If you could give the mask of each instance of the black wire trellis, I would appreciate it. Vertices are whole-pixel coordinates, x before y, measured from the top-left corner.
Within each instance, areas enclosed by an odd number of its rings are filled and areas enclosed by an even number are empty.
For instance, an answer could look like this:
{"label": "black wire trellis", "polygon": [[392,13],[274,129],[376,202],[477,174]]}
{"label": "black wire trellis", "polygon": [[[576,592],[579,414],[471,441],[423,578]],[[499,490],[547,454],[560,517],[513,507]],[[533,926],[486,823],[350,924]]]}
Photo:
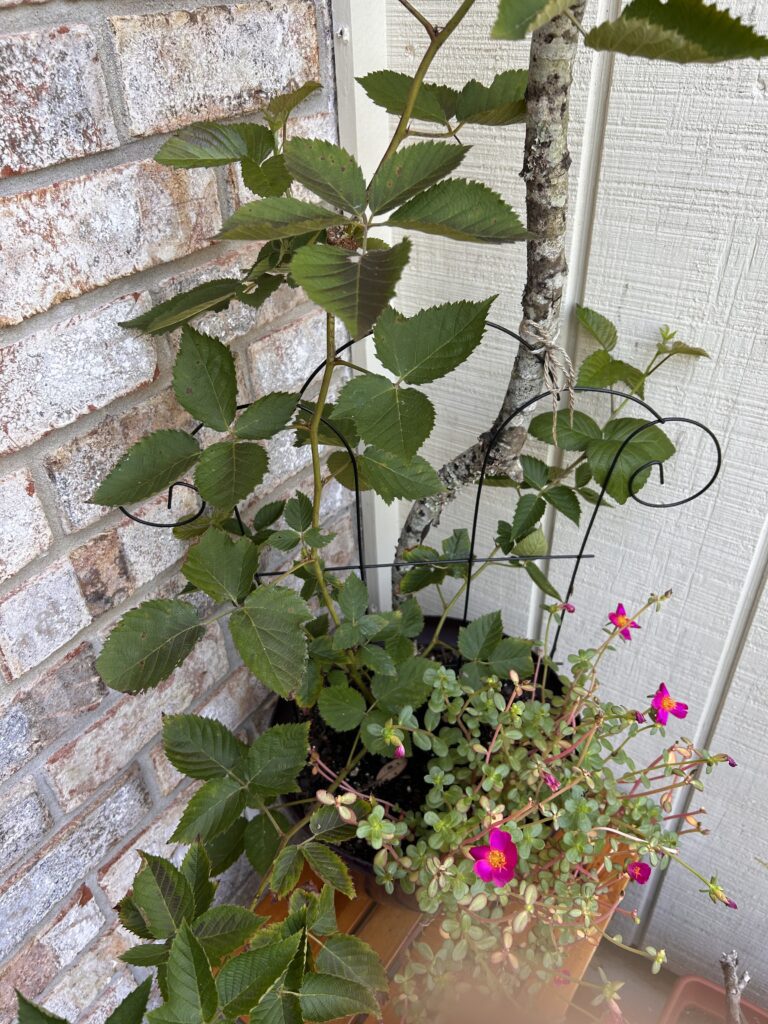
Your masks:
{"label": "black wire trellis", "polygon": [[[358,571],[363,581],[367,581],[367,569],[467,564],[467,576],[462,621],[468,622],[473,566],[480,564],[572,560],[574,564],[564,599],[567,604],[573,595],[578,574],[583,561],[595,557],[585,551],[613,474],[625,450],[632,441],[651,427],[678,423],[698,428],[711,440],[715,451],[715,467],[709,479],[691,495],[669,502],[646,501],[636,494],[635,485],[639,476],[654,467],[658,467],[660,485],[665,483],[663,463],[658,460],[650,460],[634,469],[628,481],[628,496],[642,506],[653,508],[671,508],[687,504],[702,495],[714,484],[722,465],[722,450],[717,438],[710,428],[698,420],[682,416],[663,417],[646,401],[633,394],[610,388],[576,386],[574,392],[607,395],[634,403],[652,416],[624,438],[614,454],[594,504],[578,552],[574,554],[520,555],[477,557],[475,553],[483,494],[493,448],[513,421],[540,401],[552,397],[549,391],[537,394],[514,409],[491,433],[484,454],[474,504],[468,557],[394,561],[371,563],[366,561],[362,523],[362,499],[357,455],[344,435],[326,417],[320,416],[320,423],[337,437],[348,454],[352,470],[358,559],[356,563],[324,567],[329,572]],[[207,506],[203,499],[195,513],[175,522],[153,522],[135,515],[123,506],[118,506],[127,517],[145,526],[168,529],[193,523],[203,515]],[[313,414],[312,407],[301,401],[313,381],[326,368],[326,358],[307,377],[298,394],[297,409],[306,414]],[[513,330],[491,321],[485,324],[517,340],[543,361],[543,355]],[[167,508],[172,509],[174,489],[180,487],[199,493],[194,485],[186,481],[177,481],[168,488]],[[554,657],[563,624],[561,617],[550,651],[550,657]],[[363,338],[345,342],[335,350],[334,360],[358,341]],[[233,513],[241,533],[246,533],[238,507],[234,506]],[[257,575],[257,582],[264,577],[282,575],[278,572],[264,572]],[[199,422],[190,432],[194,436],[205,426]],[[251,403],[237,405],[239,411]]]}

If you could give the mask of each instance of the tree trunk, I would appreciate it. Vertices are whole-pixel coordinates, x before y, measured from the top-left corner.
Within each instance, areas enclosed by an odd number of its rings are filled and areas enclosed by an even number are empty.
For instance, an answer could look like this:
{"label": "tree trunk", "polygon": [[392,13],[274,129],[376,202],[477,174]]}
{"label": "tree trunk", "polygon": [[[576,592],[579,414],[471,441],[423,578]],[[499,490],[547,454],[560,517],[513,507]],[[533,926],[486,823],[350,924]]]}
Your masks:
{"label": "tree trunk", "polygon": [[[401,562],[404,551],[423,542],[431,528],[439,523],[443,511],[464,485],[477,482],[491,435],[514,409],[542,390],[544,362],[543,353],[559,336],[562,297],[567,272],[565,237],[570,159],[567,136],[570,88],[579,32],[567,15],[560,15],[532,34],[527,95],[527,124],[522,176],[526,183],[527,227],[536,237],[527,243],[527,278],[522,301],[523,318],[518,332],[529,346],[519,346],[504,400],[491,429],[479,437],[477,442],[442,467],[438,474],[445,488],[440,494],[413,504],[399,537],[396,560]],[[501,435],[488,464],[495,474],[517,474],[517,458],[527,437],[527,417],[521,416]],[[393,572],[393,601],[399,602],[399,582],[405,570],[394,567]],[[584,0],[571,6],[571,14],[579,23],[584,15]]]}

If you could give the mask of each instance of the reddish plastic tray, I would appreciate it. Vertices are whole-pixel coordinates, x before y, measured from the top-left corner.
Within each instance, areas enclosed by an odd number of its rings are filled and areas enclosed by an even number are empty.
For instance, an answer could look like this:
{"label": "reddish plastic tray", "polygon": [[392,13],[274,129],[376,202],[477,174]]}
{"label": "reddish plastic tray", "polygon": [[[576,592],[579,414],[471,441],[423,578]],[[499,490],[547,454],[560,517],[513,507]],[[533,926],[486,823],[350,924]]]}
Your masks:
{"label": "reddish plastic tray", "polygon": [[[703,978],[694,976],[680,977],[672,992],[659,1024],[724,1024],[726,1018],[724,989]],[[742,998],[741,1007],[745,1020],[750,1024],[768,1024],[768,1012]]]}

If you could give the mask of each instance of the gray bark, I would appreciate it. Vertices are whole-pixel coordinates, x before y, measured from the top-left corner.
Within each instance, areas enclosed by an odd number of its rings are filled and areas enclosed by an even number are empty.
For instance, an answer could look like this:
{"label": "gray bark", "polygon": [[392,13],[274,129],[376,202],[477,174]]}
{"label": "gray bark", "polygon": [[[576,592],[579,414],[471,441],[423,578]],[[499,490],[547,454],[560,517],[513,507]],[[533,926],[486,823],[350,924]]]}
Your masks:
{"label": "gray bark", "polygon": [[727,1024],[746,1024],[741,1009],[741,996],[750,979],[749,973],[745,971],[740,977],[738,969],[738,955],[736,951],[721,955],[720,963],[723,974],[726,993],[726,1004]]}
{"label": "gray bark", "polygon": [[[570,87],[579,31],[566,15],[560,15],[532,34],[529,67],[526,136],[522,176],[526,184],[527,227],[536,237],[527,242],[527,278],[522,301],[523,318],[518,332],[536,351],[520,345],[503,402],[490,430],[480,436],[473,445],[444,465],[438,473],[445,489],[441,494],[413,503],[399,538],[396,560],[401,561],[405,550],[423,542],[431,528],[439,523],[443,511],[463,486],[477,482],[491,435],[514,409],[541,391],[544,374],[543,352],[558,339],[562,297],[567,272],[565,237],[570,159],[567,137]],[[517,417],[500,438],[489,460],[489,472],[518,475],[517,459],[527,436],[528,416]],[[404,570],[394,567],[392,576],[394,602],[399,602],[398,586]],[[580,22],[586,5],[584,0],[571,6],[572,16]]]}

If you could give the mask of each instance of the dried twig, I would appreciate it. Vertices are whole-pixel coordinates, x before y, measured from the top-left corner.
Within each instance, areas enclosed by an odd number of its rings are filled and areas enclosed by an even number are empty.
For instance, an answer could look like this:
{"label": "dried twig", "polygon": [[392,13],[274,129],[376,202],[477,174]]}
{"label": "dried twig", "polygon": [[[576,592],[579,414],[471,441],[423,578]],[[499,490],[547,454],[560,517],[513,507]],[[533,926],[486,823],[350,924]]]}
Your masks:
{"label": "dried twig", "polygon": [[723,973],[726,993],[726,1002],[727,1024],[747,1024],[741,1010],[741,996],[751,977],[746,970],[740,977],[738,969],[738,955],[736,951],[722,954],[720,961],[721,968]]}

